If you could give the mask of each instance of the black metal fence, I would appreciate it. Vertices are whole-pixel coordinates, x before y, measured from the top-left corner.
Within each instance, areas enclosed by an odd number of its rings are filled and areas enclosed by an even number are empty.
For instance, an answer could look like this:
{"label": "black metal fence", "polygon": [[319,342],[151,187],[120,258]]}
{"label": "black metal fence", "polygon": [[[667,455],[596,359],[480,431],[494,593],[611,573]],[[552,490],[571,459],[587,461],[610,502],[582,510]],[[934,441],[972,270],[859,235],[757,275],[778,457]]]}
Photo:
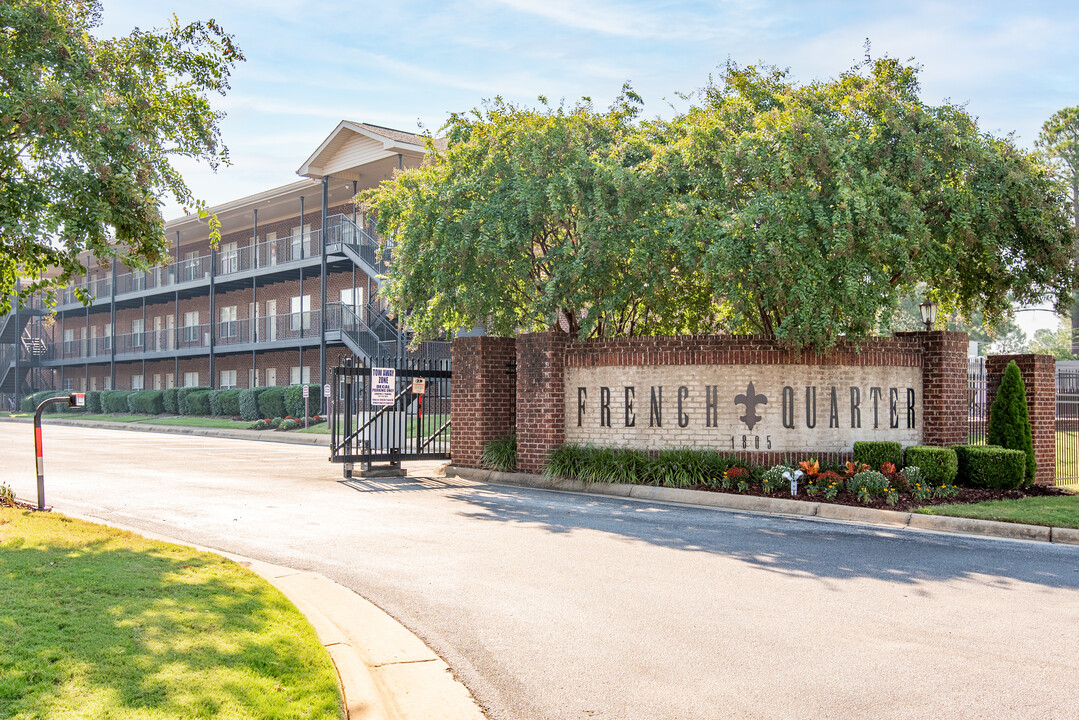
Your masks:
{"label": "black metal fence", "polygon": [[985,357],[970,357],[968,363],[968,444],[986,444],[988,409],[988,378],[986,370]]}
{"label": "black metal fence", "polygon": [[1058,368],[1056,375],[1056,403],[1055,426],[1056,464],[1056,485],[1063,487],[1079,488],[1079,369],[1067,368]]}
{"label": "black metal fence", "polygon": [[346,477],[351,465],[357,463],[367,470],[373,462],[387,462],[394,466],[407,459],[448,459],[450,448],[450,386],[452,374],[449,360],[384,358],[369,365],[336,367],[332,369],[333,406],[329,414],[331,437],[331,462],[346,464]]}

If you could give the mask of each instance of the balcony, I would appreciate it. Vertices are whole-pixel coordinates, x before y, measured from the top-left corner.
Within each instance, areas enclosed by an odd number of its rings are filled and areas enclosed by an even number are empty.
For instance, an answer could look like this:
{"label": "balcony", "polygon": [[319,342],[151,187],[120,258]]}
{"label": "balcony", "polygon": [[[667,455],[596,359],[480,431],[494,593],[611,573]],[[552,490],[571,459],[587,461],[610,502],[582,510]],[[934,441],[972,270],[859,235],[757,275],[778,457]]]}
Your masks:
{"label": "balcony", "polygon": [[[249,271],[274,269],[279,266],[320,257],[322,252],[322,231],[313,229],[302,236],[288,236],[240,248],[218,251],[213,269],[219,278]],[[184,258],[166,266],[116,275],[116,297],[141,292],[174,288],[189,283],[209,282],[214,257],[210,254]],[[109,298],[113,295],[112,278],[102,278],[88,282],[83,278],[75,283],[94,298]],[[69,287],[61,291],[58,295],[59,306],[73,305],[78,302],[73,288]]]}

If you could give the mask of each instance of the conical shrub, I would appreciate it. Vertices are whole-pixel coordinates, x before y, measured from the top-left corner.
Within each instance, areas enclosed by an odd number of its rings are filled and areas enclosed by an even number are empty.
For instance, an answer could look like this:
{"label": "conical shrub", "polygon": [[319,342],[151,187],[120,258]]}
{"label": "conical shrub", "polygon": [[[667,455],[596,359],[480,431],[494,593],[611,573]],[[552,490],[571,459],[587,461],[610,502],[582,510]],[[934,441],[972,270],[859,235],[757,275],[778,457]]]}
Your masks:
{"label": "conical shrub", "polygon": [[1012,360],[1007,366],[996,397],[991,407],[987,431],[987,444],[1023,451],[1027,455],[1024,485],[1029,486],[1033,481],[1037,465],[1035,459],[1024,383],[1016,363]]}

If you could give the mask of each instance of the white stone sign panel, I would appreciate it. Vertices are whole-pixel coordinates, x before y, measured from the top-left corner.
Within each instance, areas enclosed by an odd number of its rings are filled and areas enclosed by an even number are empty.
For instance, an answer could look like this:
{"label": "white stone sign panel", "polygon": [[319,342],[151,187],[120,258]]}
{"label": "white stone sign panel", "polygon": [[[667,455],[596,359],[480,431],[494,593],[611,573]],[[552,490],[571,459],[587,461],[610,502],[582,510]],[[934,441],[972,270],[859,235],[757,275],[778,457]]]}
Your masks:
{"label": "white stone sign panel", "polygon": [[684,447],[725,451],[849,451],[857,440],[889,440],[911,446],[922,442],[922,369],[916,367],[767,365],[674,365],[565,368],[565,441],[571,443],[655,450]]}

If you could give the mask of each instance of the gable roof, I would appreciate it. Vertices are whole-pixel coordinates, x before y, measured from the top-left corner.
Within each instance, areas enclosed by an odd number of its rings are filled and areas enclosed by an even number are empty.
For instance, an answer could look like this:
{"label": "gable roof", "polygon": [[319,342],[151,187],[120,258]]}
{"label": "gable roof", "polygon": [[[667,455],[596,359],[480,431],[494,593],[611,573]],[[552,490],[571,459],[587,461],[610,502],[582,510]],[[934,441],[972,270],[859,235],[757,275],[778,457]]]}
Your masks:
{"label": "gable roof", "polygon": [[348,177],[363,165],[376,162],[401,155],[421,159],[425,153],[425,139],[421,135],[377,125],[346,120],[339,123],[332,133],[327,137],[297,171],[298,175],[315,178],[332,174]]}

